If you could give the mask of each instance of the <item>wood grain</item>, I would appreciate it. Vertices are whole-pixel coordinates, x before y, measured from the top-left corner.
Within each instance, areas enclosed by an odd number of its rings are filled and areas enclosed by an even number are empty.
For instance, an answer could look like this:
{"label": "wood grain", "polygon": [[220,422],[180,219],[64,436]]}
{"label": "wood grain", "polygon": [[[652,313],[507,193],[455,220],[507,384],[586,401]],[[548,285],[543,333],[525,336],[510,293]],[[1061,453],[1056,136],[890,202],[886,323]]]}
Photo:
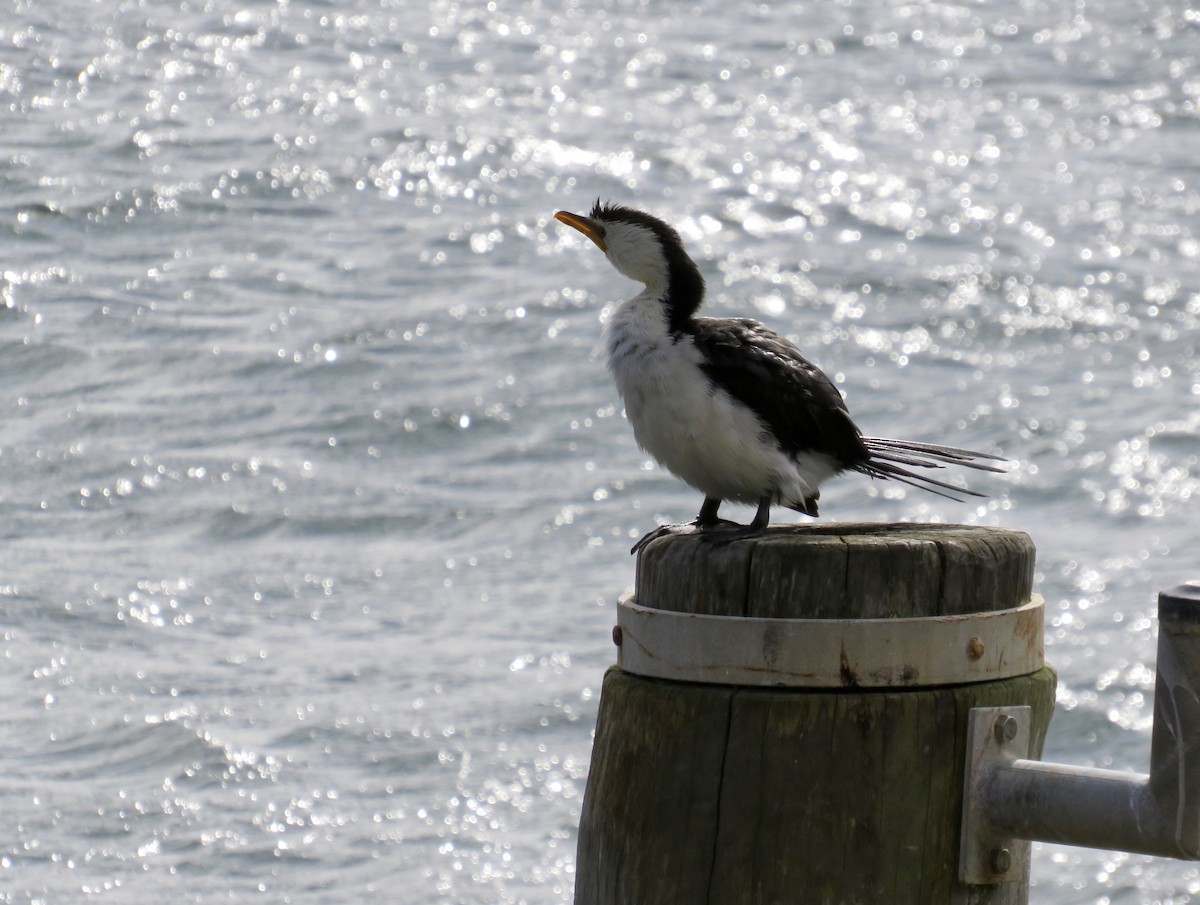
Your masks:
{"label": "wood grain", "polygon": [[[1000,681],[912,690],[818,691],[702,685],[641,678],[612,668],[605,677],[593,756],[580,826],[575,905],[753,905],[775,903],[826,905],[1018,905],[1027,896],[1027,877],[996,886],[966,886],[956,880],[967,713],[974,706],[1030,705],[1034,712],[1033,756],[1040,755],[1054,701],[1055,675],[1051,669]],[[763,538],[719,546],[694,537],[662,538],[643,550],[636,585],[639,603],[676,611],[792,618],[845,618],[955,614],[1009,608],[1029,600],[1035,548],[1026,534],[1000,529],[934,525],[825,525],[772,530]]]}

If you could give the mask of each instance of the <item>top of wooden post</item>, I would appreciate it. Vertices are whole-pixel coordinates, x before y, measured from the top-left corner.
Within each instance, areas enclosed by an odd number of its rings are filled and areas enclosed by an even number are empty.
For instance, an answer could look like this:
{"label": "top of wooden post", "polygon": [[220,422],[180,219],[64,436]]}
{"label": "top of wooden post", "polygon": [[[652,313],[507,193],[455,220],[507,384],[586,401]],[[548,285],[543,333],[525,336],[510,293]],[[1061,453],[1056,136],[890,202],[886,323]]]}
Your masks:
{"label": "top of wooden post", "polygon": [[992,527],[910,523],[828,523],[772,528],[760,537],[720,544],[696,535],[665,536],[649,544],[638,557],[636,596],[640,605],[672,611],[714,615],[799,619],[851,619],[956,615],[1008,609],[1027,603],[1032,593],[1035,547],[1025,532]]}

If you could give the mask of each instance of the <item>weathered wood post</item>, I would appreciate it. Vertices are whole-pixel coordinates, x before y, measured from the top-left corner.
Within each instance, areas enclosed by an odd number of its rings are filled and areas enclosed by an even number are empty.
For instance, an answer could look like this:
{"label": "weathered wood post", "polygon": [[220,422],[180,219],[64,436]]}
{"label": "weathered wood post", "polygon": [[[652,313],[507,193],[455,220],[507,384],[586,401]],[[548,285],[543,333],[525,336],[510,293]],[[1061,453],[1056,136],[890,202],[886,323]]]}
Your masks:
{"label": "weathered wood post", "polygon": [[691,536],[664,537],[645,548],[639,560],[635,600],[623,601],[617,639],[621,661],[605,677],[578,844],[575,905],[850,905],[972,903],[1015,905],[1027,900],[1028,878],[1006,851],[996,851],[989,884],[967,885],[957,880],[967,713],[978,706],[1030,705],[1033,756],[1039,756],[1054,702],[1055,674],[1041,663],[1041,604],[1031,597],[1035,547],[1023,532],[956,525],[828,525],[770,529],[764,537],[719,546]]}

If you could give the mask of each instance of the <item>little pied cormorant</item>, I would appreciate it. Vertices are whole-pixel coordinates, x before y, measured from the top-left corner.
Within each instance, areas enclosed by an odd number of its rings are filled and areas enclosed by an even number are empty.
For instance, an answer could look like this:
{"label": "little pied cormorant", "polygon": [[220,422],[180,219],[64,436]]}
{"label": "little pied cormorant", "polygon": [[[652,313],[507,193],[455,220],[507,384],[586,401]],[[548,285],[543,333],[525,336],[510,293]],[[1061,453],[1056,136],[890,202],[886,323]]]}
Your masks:
{"label": "little pied cormorant", "polygon": [[[642,292],[618,306],[605,331],[608,363],[639,446],[672,473],[706,496],[698,515],[690,524],[661,526],[643,537],[632,549],[635,553],[658,536],[692,530],[721,541],[754,536],[766,531],[773,502],[814,517],[818,514],[819,485],[845,471],[899,481],[952,499],[983,494],[910,471],[910,467],[937,469],[949,463],[987,471],[1002,471],[980,460],[1003,461],[1000,457],[942,445],[864,437],[850,417],[841,394],[829,378],[788,341],[754,319],[697,317],[705,289],[703,278],[674,228],[647,213],[598,201],[589,216],[560,211],[554,216],[592,240],[621,274],[644,285]],[[751,524],[743,526],[718,518],[719,505],[726,500],[758,505]]]}

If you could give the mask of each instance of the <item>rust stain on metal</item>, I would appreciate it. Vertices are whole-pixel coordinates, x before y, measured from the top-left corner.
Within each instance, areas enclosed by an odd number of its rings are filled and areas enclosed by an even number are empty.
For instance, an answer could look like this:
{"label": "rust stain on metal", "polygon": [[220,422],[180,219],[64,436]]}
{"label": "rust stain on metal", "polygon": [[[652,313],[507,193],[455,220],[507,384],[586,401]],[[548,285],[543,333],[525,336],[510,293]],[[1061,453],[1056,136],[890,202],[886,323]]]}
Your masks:
{"label": "rust stain on metal", "polygon": [[776,626],[770,626],[763,633],[762,653],[764,662],[770,667],[774,667],[778,656],[780,647],[784,639],[782,629]]}
{"label": "rust stain on metal", "polygon": [[1040,609],[1023,612],[1019,614],[1013,631],[1014,637],[1023,640],[1028,648],[1032,649],[1038,644],[1039,636],[1041,630],[1043,614]]}
{"label": "rust stain on metal", "polygon": [[869,674],[872,687],[901,687],[917,685],[921,678],[920,670],[916,665],[906,664],[898,669],[889,667],[872,670]]}
{"label": "rust stain on metal", "polygon": [[858,677],[850,665],[844,646],[840,650],[840,673],[842,684],[847,687],[856,688],[859,684]]}
{"label": "rust stain on metal", "polygon": [[819,677],[823,673],[799,670],[782,670],[770,667],[719,662],[715,662],[701,668],[717,671],[725,671],[757,675],[774,676],[780,680],[775,685],[787,685],[788,678],[811,679]]}

